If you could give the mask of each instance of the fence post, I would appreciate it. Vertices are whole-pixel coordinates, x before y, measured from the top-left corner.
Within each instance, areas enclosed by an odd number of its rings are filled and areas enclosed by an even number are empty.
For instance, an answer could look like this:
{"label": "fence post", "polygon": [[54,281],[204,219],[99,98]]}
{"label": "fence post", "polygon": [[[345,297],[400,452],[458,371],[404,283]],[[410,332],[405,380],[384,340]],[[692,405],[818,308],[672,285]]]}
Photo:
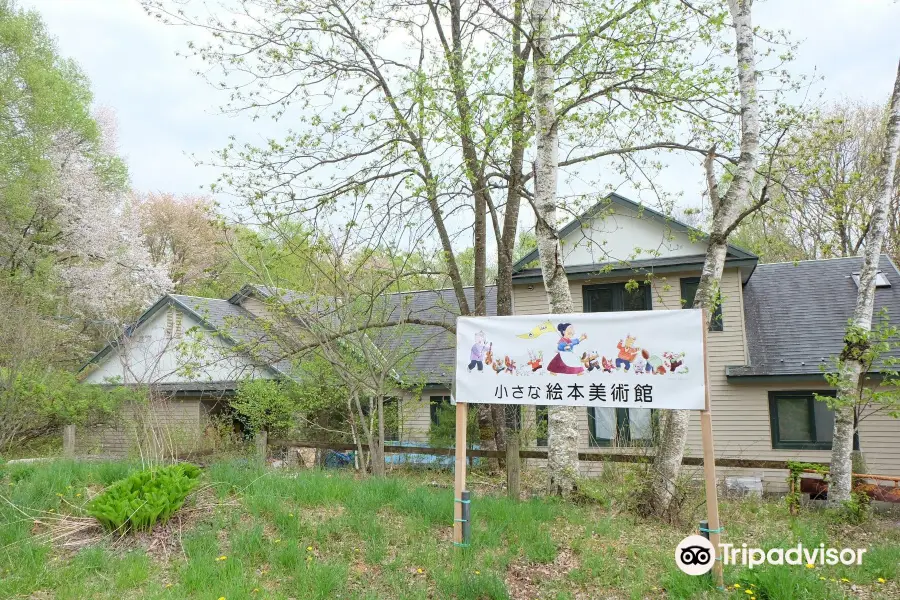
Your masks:
{"label": "fence post", "polygon": [[75,425],[71,424],[63,427],[63,456],[67,458],[73,458],[75,455],[75,439],[76,429]]}
{"label": "fence post", "polygon": [[255,436],[256,456],[259,463],[264,465],[267,457],[267,430],[259,430]]}

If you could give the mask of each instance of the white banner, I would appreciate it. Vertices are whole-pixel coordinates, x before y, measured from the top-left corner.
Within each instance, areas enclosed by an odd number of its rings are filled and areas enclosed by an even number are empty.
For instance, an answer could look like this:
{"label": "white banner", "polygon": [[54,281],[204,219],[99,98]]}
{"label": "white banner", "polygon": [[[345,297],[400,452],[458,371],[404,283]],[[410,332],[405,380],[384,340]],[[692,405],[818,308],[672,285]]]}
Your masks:
{"label": "white banner", "polygon": [[456,372],[454,396],[457,402],[482,403],[648,408],[653,409],[704,409],[705,367],[701,310],[686,309],[623,312],[534,315],[502,317],[460,317],[457,322]]}

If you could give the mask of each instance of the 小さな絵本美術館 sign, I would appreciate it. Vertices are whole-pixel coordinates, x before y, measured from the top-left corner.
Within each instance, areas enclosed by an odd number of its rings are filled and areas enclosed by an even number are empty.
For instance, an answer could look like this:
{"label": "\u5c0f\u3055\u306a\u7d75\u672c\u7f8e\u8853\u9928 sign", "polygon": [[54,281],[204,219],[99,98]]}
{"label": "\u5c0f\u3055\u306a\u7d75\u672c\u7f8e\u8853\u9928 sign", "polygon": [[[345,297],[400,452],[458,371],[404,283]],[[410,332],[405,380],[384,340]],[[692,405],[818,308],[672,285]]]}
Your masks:
{"label": "\u5c0f\u3055\u306a\u7d75\u672c\u7f8e\u8853\u9928 sign", "polygon": [[703,410],[705,401],[705,365],[702,310],[689,309],[603,313],[557,314],[502,317],[462,317],[458,319],[454,398],[459,402],[476,403],[646,408]]}

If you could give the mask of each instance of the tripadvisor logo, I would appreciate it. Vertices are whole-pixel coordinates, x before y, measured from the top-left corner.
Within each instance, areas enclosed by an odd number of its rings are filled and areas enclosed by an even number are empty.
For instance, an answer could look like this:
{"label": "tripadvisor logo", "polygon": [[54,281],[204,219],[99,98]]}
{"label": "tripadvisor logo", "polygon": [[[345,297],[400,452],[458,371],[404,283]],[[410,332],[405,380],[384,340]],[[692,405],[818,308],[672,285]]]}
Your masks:
{"label": "tripadvisor logo", "polygon": [[675,552],[675,560],[678,567],[688,575],[701,575],[710,572],[719,553],[724,565],[744,565],[751,569],[764,564],[814,567],[816,565],[861,565],[863,557],[868,549],[836,548],[826,548],[823,542],[817,547],[806,547],[801,543],[789,548],[774,548],[766,550],[759,548],[749,548],[746,543],[737,548],[732,544],[721,544],[718,553],[709,540],[699,534],[685,537],[677,546]]}
{"label": "tripadvisor logo", "polygon": [[707,573],[712,569],[716,555],[715,549],[712,543],[704,537],[699,535],[693,535],[685,538],[677,545],[675,552],[675,560],[678,567],[685,573],[689,575],[701,575]]}

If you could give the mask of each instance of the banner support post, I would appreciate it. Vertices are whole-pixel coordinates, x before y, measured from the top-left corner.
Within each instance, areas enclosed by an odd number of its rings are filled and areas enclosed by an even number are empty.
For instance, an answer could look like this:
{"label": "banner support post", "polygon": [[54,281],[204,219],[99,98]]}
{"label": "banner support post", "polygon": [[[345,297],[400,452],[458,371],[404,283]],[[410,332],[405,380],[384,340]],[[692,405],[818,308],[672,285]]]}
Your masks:
{"label": "banner support post", "polygon": [[[700,416],[701,426],[706,499],[708,518],[708,536],[713,546],[718,554],[721,540],[721,530],[719,517],[714,447],[711,412],[707,335],[708,324],[706,309],[702,310],[704,376],[705,404]],[[713,577],[716,585],[721,589],[724,585],[722,557],[717,556],[713,568]]]}
{"label": "banner support post", "polygon": [[467,413],[467,403],[456,401],[456,419],[455,474],[454,497],[454,518],[453,541],[456,546],[464,545],[466,541],[463,537],[463,517],[468,511],[463,512],[463,502],[469,500],[464,500],[463,495],[466,485]]}

